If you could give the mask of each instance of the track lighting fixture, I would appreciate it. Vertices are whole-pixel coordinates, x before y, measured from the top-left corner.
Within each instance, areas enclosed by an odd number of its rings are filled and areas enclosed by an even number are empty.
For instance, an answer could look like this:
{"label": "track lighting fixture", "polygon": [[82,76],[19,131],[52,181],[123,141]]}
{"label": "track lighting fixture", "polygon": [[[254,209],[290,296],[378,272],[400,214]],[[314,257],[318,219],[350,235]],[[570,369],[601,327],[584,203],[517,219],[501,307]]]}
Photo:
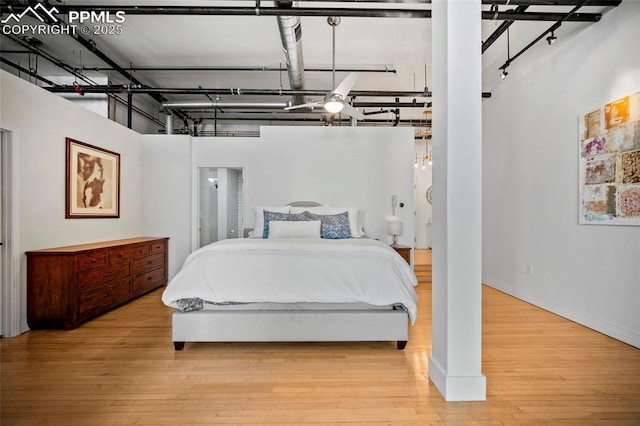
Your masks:
{"label": "track lighting fixture", "polygon": [[502,75],[501,73],[500,78],[504,80],[507,77],[508,73],[505,68],[502,69]]}
{"label": "track lighting fixture", "polygon": [[547,41],[549,45],[552,45],[557,39],[557,38],[554,33],[552,30],[550,36],[546,38]]}

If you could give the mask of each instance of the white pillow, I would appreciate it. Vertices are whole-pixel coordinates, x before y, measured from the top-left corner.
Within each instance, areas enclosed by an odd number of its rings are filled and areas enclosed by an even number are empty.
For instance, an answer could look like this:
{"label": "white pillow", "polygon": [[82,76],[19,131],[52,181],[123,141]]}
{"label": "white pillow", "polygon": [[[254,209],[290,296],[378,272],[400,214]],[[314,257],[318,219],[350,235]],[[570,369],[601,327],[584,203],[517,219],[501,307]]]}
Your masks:
{"label": "white pillow", "polygon": [[359,238],[364,236],[364,233],[360,224],[359,217],[359,209],[356,207],[333,207],[326,205],[313,207],[291,207],[290,213],[300,213],[307,211],[314,214],[327,215],[348,212],[350,229],[352,238]]}
{"label": "white pillow", "polygon": [[249,238],[263,238],[264,220],[264,210],[279,213],[289,213],[290,206],[271,207],[255,206],[253,208],[255,219],[254,228],[252,232],[249,236]]}
{"label": "white pillow", "polygon": [[277,238],[321,238],[321,221],[317,220],[313,221],[269,221],[269,232],[268,239]]}

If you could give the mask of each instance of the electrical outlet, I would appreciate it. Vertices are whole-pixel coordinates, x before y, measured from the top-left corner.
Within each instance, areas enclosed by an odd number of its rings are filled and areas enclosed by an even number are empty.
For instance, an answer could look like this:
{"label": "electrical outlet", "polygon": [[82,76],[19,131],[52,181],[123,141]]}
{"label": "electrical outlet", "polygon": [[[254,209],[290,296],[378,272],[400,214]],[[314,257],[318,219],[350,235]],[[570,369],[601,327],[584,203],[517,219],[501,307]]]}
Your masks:
{"label": "electrical outlet", "polygon": [[528,275],[533,275],[533,266],[529,265],[526,266],[526,271]]}

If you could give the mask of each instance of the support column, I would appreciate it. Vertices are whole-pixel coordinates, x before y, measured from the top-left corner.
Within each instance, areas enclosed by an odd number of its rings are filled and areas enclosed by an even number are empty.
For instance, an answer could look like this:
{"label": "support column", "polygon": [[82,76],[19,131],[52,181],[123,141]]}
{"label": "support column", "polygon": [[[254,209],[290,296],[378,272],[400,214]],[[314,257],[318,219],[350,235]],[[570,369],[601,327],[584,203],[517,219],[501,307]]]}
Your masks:
{"label": "support column", "polygon": [[434,0],[432,4],[433,126],[433,301],[433,330],[432,353],[429,359],[429,377],[447,401],[477,401],[486,399],[486,379],[481,370],[482,321],[481,254],[481,189],[482,166],[481,87],[481,0]]}

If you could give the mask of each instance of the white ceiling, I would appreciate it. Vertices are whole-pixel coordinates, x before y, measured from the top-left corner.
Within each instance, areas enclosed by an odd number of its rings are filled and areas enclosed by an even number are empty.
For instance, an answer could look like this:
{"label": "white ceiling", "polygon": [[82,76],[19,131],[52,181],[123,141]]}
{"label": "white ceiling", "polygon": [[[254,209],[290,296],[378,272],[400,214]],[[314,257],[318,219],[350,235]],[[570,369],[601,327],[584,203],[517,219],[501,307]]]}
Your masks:
{"label": "white ceiling", "polygon": [[[161,67],[250,66],[285,67],[276,16],[225,16],[127,15],[120,35],[89,36],[95,43],[97,48],[123,67]],[[341,24],[336,27],[336,67],[382,68],[387,67],[397,72],[380,73],[361,72],[353,90],[390,91],[423,91],[431,82],[431,20],[426,18],[342,17]],[[154,87],[193,88],[290,89],[286,71],[137,71],[132,74],[144,84]],[[35,36],[42,42],[41,50],[76,68],[85,67],[85,74],[106,76],[115,84],[127,83],[126,79],[115,71],[91,72],[92,67],[107,67],[104,63],[68,35]],[[303,57],[306,68],[315,67],[332,68],[332,30],[325,17],[301,16]],[[104,5],[240,7],[255,7],[255,1],[137,1],[67,0],[63,2],[51,1],[51,5]],[[301,1],[297,7],[412,9],[431,10],[430,2],[371,2]],[[516,21],[510,28],[510,52],[512,56],[553,25],[553,21]],[[502,35],[483,55],[483,74],[497,73],[507,56],[506,36]],[[35,68],[35,55],[14,52],[25,49],[2,35],[3,57],[26,68]],[[305,90],[331,90],[331,72],[307,72],[305,76]],[[559,44],[595,23],[565,22],[556,32]],[[40,57],[37,62],[37,73],[43,76],[66,75],[70,74]],[[527,12],[546,12],[567,13],[573,6],[530,6]],[[483,41],[501,24],[501,20],[482,20]],[[168,100],[207,101],[206,95],[166,94]],[[401,119],[424,119],[421,108],[408,108],[401,111]],[[607,6],[582,7],[579,12],[606,13]],[[492,92],[495,79],[485,79],[484,92]],[[551,49],[544,39],[531,49]],[[517,59],[518,66],[527,66],[527,53]],[[393,98],[361,98],[357,100],[393,101]],[[262,96],[253,98],[268,101],[287,99]],[[221,100],[235,100],[239,97],[230,95],[220,95]],[[271,7],[274,2],[261,0],[261,7]],[[16,73],[15,68],[2,64],[3,69]],[[498,10],[505,11],[515,7],[500,5]],[[335,78],[337,82],[346,74],[338,73]],[[423,103],[429,99],[419,97],[418,101]],[[483,10],[489,11],[491,5],[484,5]]]}

